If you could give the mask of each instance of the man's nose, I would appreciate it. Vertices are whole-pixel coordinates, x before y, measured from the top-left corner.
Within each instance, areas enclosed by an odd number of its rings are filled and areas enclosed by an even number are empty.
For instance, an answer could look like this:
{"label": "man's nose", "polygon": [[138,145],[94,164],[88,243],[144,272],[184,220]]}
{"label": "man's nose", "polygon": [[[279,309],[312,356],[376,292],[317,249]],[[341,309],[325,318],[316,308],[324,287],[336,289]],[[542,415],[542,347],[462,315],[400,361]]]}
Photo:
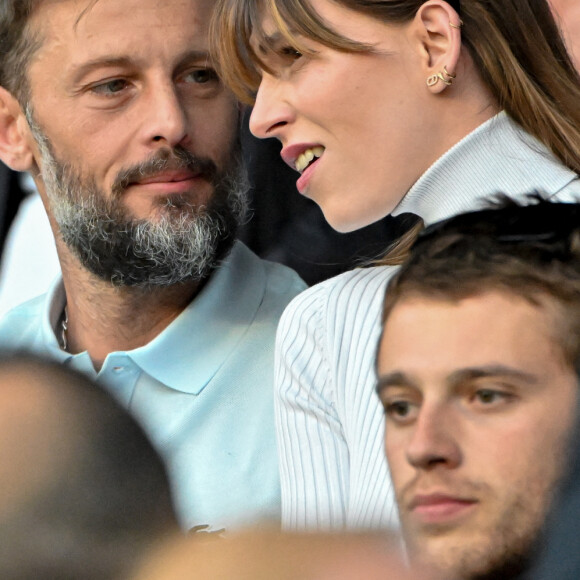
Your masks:
{"label": "man's nose", "polygon": [[255,103],[249,121],[249,126],[252,133],[259,138],[263,138],[276,137],[280,139],[286,126],[294,120],[294,110],[289,101],[287,91],[285,95],[285,84],[278,78],[264,72],[257,94]]}
{"label": "man's nose", "polygon": [[151,143],[159,143],[173,148],[187,139],[189,133],[188,118],[187,112],[176,87],[169,84],[165,86],[159,86],[151,90],[151,97],[147,103],[149,109],[146,139]]}
{"label": "man's nose", "polygon": [[418,417],[413,427],[413,431],[406,450],[407,461],[414,467],[421,469],[431,469],[439,465],[448,468],[454,468],[460,466],[462,459],[462,452],[460,444],[460,425],[453,417],[453,411],[444,405],[436,405],[430,406],[424,405],[421,409]]}

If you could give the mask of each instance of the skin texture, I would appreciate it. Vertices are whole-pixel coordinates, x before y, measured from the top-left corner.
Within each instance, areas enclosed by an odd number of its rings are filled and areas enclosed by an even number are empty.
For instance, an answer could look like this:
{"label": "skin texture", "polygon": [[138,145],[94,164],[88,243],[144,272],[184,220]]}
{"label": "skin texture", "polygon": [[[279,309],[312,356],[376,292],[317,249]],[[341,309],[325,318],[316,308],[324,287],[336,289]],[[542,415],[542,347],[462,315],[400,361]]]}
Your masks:
{"label": "skin texture", "polygon": [[465,579],[498,568],[509,578],[526,556],[543,522],[555,483],[561,475],[566,438],[573,422],[578,388],[574,371],[566,365],[554,339],[556,314],[548,305],[537,307],[513,295],[491,291],[456,302],[435,301],[420,296],[406,298],[395,306],[386,323],[378,355],[379,393],[386,412],[385,443],[405,537],[412,553]]}
{"label": "skin texture", "polygon": [[[347,53],[327,48],[307,38],[299,38],[309,53],[297,54],[276,31],[271,17],[264,15],[263,26],[266,35],[274,37],[273,50],[266,51],[255,42],[256,47],[274,74],[264,71],[250,122],[251,131],[260,138],[276,137],[283,143],[282,155],[292,167],[298,154],[308,146],[324,147],[323,156],[302,174],[297,183],[298,189],[320,205],[328,222],[338,231],[347,231],[367,225],[390,213],[410,187],[435,160],[455,143],[495,112],[495,105],[480,81],[466,52],[461,50],[460,32],[448,24],[458,22],[458,16],[448,4],[434,0],[425,3],[411,22],[394,26],[346,8],[329,0],[312,0],[312,6],[333,29],[347,38],[374,45],[373,52]],[[429,76],[442,70],[444,65],[458,76],[452,88],[440,83],[430,89],[425,83]]]}
{"label": "skin texture", "polygon": [[571,55],[576,68],[580,71],[580,4],[575,0],[550,0],[553,10],[557,17],[561,26],[568,50]]}

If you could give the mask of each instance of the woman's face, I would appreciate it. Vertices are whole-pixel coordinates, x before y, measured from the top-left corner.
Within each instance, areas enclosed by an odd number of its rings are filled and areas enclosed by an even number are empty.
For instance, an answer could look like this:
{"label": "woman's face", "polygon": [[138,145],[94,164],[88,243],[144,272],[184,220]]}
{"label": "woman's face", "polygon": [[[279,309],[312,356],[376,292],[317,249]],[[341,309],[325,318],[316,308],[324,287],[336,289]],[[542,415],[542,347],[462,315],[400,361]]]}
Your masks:
{"label": "woman's face", "polygon": [[430,141],[434,113],[431,104],[433,97],[426,88],[421,44],[411,24],[393,26],[346,8],[330,0],[311,0],[312,6],[331,28],[345,37],[375,46],[375,52],[349,53],[328,48],[309,39],[300,39],[314,54],[298,55],[278,33],[271,19],[265,16],[263,24],[265,34],[272,37],[274,50],[264,54],[264,59],[274,74],[263,73],[250,123],[251,131],[260,138],[277,137],[283,145],[281,154],[285,161],[299,172],[297,187],[299,191],[319,204],[328,222],[338,231],[349,231],[369,224],[389,214],[411,186],[439,155]]}

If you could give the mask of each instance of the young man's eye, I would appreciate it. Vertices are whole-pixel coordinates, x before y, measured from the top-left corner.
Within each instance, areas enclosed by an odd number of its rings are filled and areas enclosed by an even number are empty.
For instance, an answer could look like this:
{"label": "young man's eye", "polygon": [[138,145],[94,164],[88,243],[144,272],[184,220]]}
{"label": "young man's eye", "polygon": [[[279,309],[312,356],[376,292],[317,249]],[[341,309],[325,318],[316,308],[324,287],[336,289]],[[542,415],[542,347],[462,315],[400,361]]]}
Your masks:
{"label": "young man's eye", "polygon": [[128,82],[123,79],[113,79],[100,84],[95,85],[91,87],[91,92],[101,95],[108,96],[112,96],[117,94],[124,90],[128,86]]}
{"label": "young man's eye", "polygon": [[502,404],[511,400],[512,396],[508,393],[502,391],[491,389],[480,389],[475,392],[474,397],[474,401],[482,405],[487,406]]}
{"label": "young man's eye", "polygon": [[384,402],[385,415],[391,420],[395,422],[402,423],[412,421],[415,417],[417,413],[417,406],[409,401],[403,400],[393,400]]}
{"label": "young man's eye", "polygon": [[202,69],[196,69],[189,72],[185,77],[185,81],[190,83],[201,84],[217,81],[218,77],[216,71],[210,68],[204,68]]}

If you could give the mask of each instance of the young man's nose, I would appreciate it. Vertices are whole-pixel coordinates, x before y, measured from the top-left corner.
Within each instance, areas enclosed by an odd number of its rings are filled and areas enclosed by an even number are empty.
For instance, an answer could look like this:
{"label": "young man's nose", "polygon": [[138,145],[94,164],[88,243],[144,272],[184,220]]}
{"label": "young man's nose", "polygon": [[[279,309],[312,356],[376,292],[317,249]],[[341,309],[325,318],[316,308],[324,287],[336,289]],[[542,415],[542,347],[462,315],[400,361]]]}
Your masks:
{"label": "young man's nose", "polygon": [[412,466],[421,469],[431,469],[437,465],[441,465],[450,468],[457,467],[461,462],[462,454],[458,439],[457,422],[449,417],[449,411],[443,406],[435,406],[431,408],[427,407],[422,408],[416,421],[406,449],[407,460]]}

